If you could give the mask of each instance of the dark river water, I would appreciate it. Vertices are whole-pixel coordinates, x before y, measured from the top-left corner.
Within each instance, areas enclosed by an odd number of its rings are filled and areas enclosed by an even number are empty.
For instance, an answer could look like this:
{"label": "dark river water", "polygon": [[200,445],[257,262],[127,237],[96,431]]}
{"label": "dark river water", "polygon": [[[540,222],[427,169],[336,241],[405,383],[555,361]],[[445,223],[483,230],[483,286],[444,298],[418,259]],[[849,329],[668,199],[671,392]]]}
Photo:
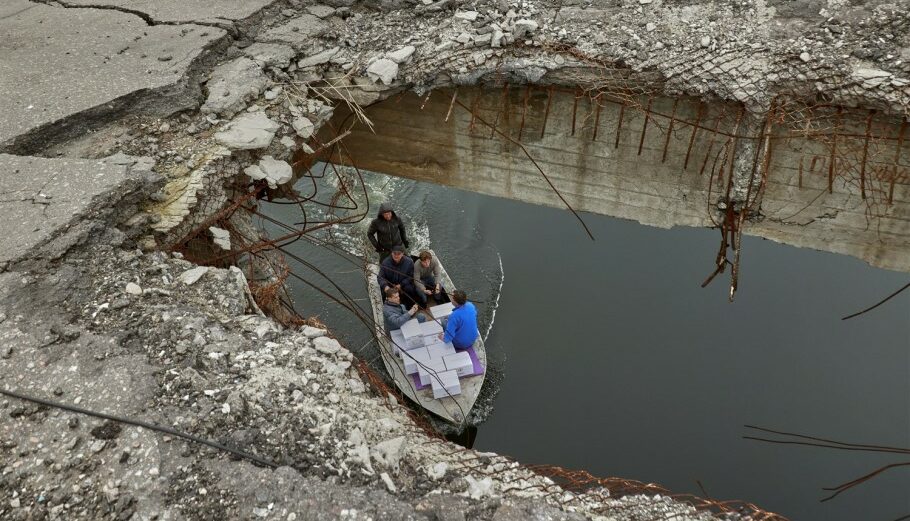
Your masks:
{"label": "dark river water", "polygon": [[[723,274],[704,290],[699,285],[711,271],[719,239],[718,231],[686,228],[663,230],[602,216],[582,214],[596,239],[591,242],[569,212],[377,175],[368,175],[372,213],[381,200],[391,200],[408,223],[416,247],[430,246],[440,255],[451,276],[477,304],[492,366],[485,399],[487,421],[480,424],[474,448],[506,454],[526,463],[543,463],[660,484],[675,492],[703,493],[697,481],[712,498],[746,500],[796,520],[891,521],[910,512],[910,467],[896,468],[823,504],[824,488],[842,484],[886,464],[910,460],[907,456],[766,443],[744,439],[747,424],[854,443],[910,447],[910,291],[870,313],[844,322],[839,318],[873,304],[906,283],[910,275],[873,268],[856,259],[744,237],[739,289],[735,303],[727,302],[728,278]],[[368,358],[376,357],[367,329],[348,312],[290,278],[299,312],[324,320],[349,348]],[[356,266],[325,248],[299,241],[289,249],[318,266],[369,312],[364,279]],[[336,229],[335,241],[356,252],[367,223]],[[266,212],[288,224],[302,220],[296,206],[267,205]],[[292,261],[294,272],[326,289],[325,279]],[[313,190],[300,182],[304,195]]]}

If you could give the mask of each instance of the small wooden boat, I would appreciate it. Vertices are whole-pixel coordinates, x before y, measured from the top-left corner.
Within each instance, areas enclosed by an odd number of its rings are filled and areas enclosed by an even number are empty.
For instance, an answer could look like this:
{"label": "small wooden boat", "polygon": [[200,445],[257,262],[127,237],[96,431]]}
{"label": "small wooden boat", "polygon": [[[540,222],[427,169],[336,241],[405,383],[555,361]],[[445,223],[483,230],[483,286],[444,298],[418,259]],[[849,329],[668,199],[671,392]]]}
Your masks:
{"label": "small wooden boat", "polygon": [[[408,353],[396,354],[401,348],[396,348],[402,341],[396,330],[397,341],[384,329],[383,302],[380,292],[377,277],[379,266],[371,262],[365,271],[369,297],[372,305],[374,321],[382,359],[389,375],[403,394],[422,407],[440,418],[456,425],[463,424],[474,404],[483,384],[487,365],[487,359],[483,340],[480,335],[468,352],[473,362],[473,369],[469,372],[470,376],[459,376],[460,394],[445,393],[442,398],[434,398],[432,385],[421,385],[418,376],[406,373],[405,360]],[[433,253],[440,266],[440,282],[449,293],[456,288],[438,257]],[[435,377],[435,371],[424,369],[432,373],[430,377]]]}

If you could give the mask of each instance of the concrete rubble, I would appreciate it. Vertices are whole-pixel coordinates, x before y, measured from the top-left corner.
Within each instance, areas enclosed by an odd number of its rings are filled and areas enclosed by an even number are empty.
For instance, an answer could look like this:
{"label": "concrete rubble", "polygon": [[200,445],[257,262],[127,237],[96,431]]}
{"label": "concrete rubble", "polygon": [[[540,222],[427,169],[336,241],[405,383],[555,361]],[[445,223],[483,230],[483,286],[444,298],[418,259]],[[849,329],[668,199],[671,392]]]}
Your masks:
{"label": "concrete rubble", "polygon": [[198,266],[162,251],[199,227],[222,248],[231,246],[230,236],[206,221],[227,205],[233,185],[263,179],[271,189],[291,180],[288,161],[331,116],[334,103],[374,102],[407,89],[421,92],[494,80],[568,85],[587,79],[611,62],[645,83],[659,77],[663,94],[738,101],[761,111],[780,93],[793,92],[906,117],[910,103],[910,53],[907,3],[827,3],[596,1],[586,3],[428,0],[419,2],[333,0],[327,5],[296,0],[241,2],[82,0],[48,3],[12,0],[0,5],[0,40],[11,43],[0,56],[0,183],[5,232],[0,235],[0,384],[3,388],[174,428],[275,461],[278,469],[263,468],[177,437],[8,398],[0,398],[0,490],[2,519],[197,519],[226,518],[325,519],[714,519],[667,497],[612,497],[602,488],[575,495],[505,457],[465,450],[426,435],[393,400],[372,393],[354,368],[352,354],[315,323],[293,331],[260,314],[242,270]]}

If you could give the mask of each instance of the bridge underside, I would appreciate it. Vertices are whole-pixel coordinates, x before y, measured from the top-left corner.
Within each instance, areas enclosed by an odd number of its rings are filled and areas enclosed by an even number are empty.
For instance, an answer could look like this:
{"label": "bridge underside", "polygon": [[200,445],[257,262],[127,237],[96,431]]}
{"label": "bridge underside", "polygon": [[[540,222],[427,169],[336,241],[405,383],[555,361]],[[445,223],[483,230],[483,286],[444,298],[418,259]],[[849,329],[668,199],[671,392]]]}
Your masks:
{"label": "bridge underside", "polygon": [[[747,216],[742,232],[794,245],[856,256],[880,267],[910,272],[910,143],[904,143],[908,123],[879,117],[874,112],[822,106],[799,109],[772,108],[771,112],[755,116],[736,104],[707,104],[689,98],[596,97],[570,88],[507,86],[497,89],[463,88],[431,92],[429,97],[405,93],[365,108],[374,132],[345,110],[337,110],[331,126],[339,131],[353,127],[327,160],[396,176],[435,183],[536,204],[563,207],[634,220],[652,226],[722,226],[729,207]],[[326,126],[319,138],[323,143],[334,137]],[[735,217],[727,226],[737,228]]]}

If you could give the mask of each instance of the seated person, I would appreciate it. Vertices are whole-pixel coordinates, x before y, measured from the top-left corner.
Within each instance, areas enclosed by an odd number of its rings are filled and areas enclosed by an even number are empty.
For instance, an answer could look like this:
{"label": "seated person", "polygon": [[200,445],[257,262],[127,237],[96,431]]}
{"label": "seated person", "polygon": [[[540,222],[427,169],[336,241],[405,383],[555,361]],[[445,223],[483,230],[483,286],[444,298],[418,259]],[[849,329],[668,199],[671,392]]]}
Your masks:
{"label": "seated person", "polygon": [[382,261],[377,277],[380,290],[385,295],[386,288],[393,287],[400,290],[402,303],[409,307],[414,304],[420,305],[423,301],[419,297],[413,280],[414,264],[410,257],[404,254],[404,246],[397,245],[392,248],[392,254]]}
{"label": "seated person", "polygon": [[439,338],[447,343],[451,342],[456,349],[466,349],[472,346],[478,337],[479,333],[476,317],[476,309],[472,302],[468,301],[465,292],[456,289],[452,294],[452,301],[454,305],[454,309],[444,324],[444,333],[439,333]]}
{"label": "seated person", "polygon": [[428,299],[432,298],[435,304],[450,302],[444,287],[438,282],[440,277],[440,266],[438,262],[429,251],[422,251],[419,256],[419,259],[414,268],[414,283],[417,289],[417,294],[422,300],[422,306],[426,307]]}
{"label": "seated person", "polygon": [[409,309],[400,303],[400,292],[397,288],[389,287],[385,290],[386,298],[383,308],[384,325],[387,332],[399,329],[416,314],[418,322],[424,322],[427,318],[422,314],[417,314],[418,308],[416,304]]}

